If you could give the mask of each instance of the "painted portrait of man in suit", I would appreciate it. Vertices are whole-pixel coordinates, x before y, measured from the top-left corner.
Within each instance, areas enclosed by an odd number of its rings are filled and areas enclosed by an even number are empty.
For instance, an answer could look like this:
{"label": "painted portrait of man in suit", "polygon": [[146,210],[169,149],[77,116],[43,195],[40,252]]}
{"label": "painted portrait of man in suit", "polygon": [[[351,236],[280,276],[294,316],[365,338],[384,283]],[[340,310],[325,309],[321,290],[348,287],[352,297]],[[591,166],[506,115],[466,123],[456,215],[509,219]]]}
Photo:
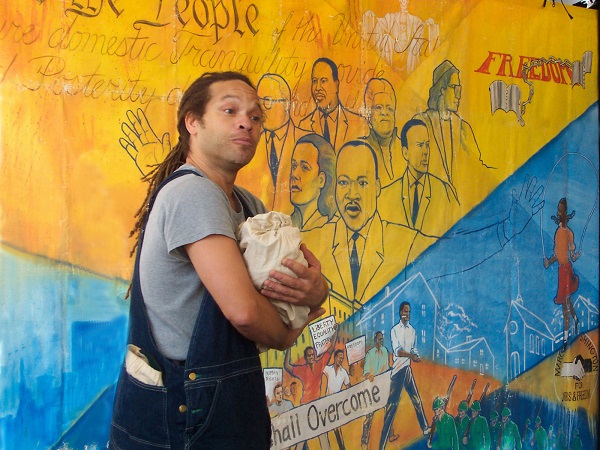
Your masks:
{"label": "painted portrait of man in suit", "polygon": [[382,190],[380,208],[382,217],[391,222],[401,224],[419,231],[427,235],[439,237],[450,227],[453,222],[452,218],[458,213],[457,209],[458,203],[450,185],[429,172],[430,148],[429,132],[424,122],[419,119],[411,119],[402,127],[401,136],[402,154],[407,163],[407,167],[400,178]]}
{"label": "painted portrait of man in suit", "polygon": [[342,145],[349,140],[366,134],[368,128],[365,120],[361,116],[342,105],[339,98],[339,91],[340,83],[337,66],[330,58],[318,58],[313,65],[311,76],[311,94],[316,106],[314,110],[301,120],[298,126],[303,130],[317,133],[325,138],[337,152]]}

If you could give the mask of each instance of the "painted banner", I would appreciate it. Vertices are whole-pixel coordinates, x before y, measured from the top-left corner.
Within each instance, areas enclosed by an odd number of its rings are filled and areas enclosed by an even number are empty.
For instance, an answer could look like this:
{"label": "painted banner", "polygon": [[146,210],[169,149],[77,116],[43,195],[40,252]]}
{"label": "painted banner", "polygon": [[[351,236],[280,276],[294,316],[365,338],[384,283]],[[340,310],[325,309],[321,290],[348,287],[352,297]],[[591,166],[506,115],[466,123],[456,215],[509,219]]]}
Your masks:
{"label": "painted banner", "polygon": [[272,419],[272,449],[282,449],[290,446],[316,437],[364,416],[384,407],[387,403],[390,386],[390,373],[386,372],[377,376],[371,381],[365,381],[343,391],[339,393],[324,397],[310,403],[302,405]]}

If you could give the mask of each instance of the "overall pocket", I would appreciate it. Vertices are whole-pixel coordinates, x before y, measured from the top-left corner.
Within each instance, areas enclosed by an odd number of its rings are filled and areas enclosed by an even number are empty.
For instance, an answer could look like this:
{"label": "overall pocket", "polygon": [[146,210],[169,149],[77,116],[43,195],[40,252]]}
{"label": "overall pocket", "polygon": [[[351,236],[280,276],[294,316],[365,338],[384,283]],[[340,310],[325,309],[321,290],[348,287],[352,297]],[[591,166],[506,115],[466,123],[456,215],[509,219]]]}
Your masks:
{"label": "overall pocket", "polygon": [[193,405],[188,411],[188,428],[185,432],[188,436],[186,448],[195,450],[200,449],[206,449],[235,450],[239,449],[252,450],[256,449],[267,450],[270,445],[270,420],[267,408],[262,370],[258,368],[249,368],[208,381],[190,383],[186,386],[188,406]]}
{"label": "overall pocket", "polygon": [[167,419],[167,388],[147,385],[129,375],[123,365],[121,372],[114,401],[113,416],[111,427],[110,448],[126,450],[142,450],[150,448],[166,449],[170,447],[169,435]]}

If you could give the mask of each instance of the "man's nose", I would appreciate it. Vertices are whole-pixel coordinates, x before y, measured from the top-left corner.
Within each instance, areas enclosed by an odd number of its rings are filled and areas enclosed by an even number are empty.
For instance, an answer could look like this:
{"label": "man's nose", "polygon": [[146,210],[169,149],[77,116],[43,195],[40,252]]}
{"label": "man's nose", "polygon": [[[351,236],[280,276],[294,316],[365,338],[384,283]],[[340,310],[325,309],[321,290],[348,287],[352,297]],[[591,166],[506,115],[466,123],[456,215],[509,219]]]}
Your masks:
{"label": "man's nose", "polygon": [[251,130],[255,124],[252,121],[249,117],[245,116],[241,116],[239,120],[238,127],[241,129]]}
{"label": "man's nose", "polygon": [[350,184],[348,191],[348,197],[352,199],[356,199],[360,196],[358,187],[358,183],[355,181],[351,181]]}

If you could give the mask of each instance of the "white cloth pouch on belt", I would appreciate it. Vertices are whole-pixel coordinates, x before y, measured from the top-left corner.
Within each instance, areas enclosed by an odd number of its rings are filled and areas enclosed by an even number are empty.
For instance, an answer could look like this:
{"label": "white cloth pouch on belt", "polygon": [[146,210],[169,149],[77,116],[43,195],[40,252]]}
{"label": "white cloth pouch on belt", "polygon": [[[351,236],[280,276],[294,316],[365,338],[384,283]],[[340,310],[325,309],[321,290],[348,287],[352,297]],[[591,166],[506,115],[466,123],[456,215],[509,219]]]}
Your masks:
{"label": "white cloth pouch on belt", "polygon": [[[292,224],[290,216],[282,213],[272,211],[268,213],[257,215],[249,218],[241,224],[238,231],[240,247],[252,281],[256,289],[260,290],[267,279],[271,270],[277,270],[292,276],[297,277],[291,270],[281,264],[282,260],[287,257],[308,266],[307,262],[300,248],[301,240],[300,230]],[[305,306],[298,306],[282,301],[272,300],[285,324],[294,329],[302,327],[308,318],[309,308]]]}

